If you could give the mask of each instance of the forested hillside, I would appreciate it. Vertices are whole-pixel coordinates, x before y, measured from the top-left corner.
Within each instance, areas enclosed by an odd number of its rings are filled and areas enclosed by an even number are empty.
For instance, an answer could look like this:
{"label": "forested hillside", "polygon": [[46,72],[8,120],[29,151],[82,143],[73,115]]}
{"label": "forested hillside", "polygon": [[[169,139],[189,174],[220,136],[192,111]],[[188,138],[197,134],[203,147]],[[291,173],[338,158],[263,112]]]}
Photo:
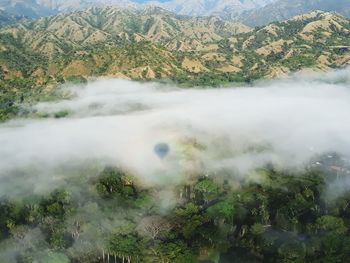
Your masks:
{"label": "forested hillside", "polygon": [[249,82],[262,78],[271,78],[306,69],[317,71],[341,67],[349,64],[350,30],[350,20],[333,13],[314,12],[285,21],[252,30],[242,24],[226,22],[214,17],[202,18],[194,18],[183,16],[178,16],[158,8],[152,8],[142,11],[109,8],[105,9],[93,8],[86,11],[25,22],[0,29],[0,78],[3,96],[2,119],[14,110],[12,106],[16,101],[33,100],[37,97],[43,97],[58,84],[67,81],[77,81],[104,76],[141,80],[171,80],[184,85],[201,85],[214,86],[234,81],[239,82]]}

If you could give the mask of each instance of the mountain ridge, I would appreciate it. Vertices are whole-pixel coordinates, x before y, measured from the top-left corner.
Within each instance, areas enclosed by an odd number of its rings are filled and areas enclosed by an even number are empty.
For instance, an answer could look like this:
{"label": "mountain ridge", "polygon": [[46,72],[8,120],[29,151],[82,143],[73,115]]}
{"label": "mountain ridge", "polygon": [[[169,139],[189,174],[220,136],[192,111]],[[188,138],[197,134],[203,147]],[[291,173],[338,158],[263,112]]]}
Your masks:
{"label": "mountain ridge", "polygon": [[275,21],[282,21],[291,18],[295,16],[314,11],[318,10],[326,12],[336,12],[346,17],[350,18],[350,1],[346,0],[279,0],[274,2],[253,10],[248,10],[242,13],[237,16],[227,13],[226,18],[231,18],[235,20],[239,21],[249,26],[262,26]]}
{"label": "mountain ridge", "polygon": [[20,21],[25,19],[26,18],[22,16],[14,15],[10,14],[0,9],[0,27],[3,26],[11,24],[13,24]]}
{"label": "mountain ridge", "polygon": [[181,85],[217,86],[230,82],[250,82],[257,79],[278,77],[305,70],[322,71],[346,66],[350,64],[350,20],[335,13],[316,11],[281,22],[275,22],[263,27],[251,29],[236,23],[227,22],[217,17],[192,17],[176,15],[162,9],[152,9],[143,10],[111,8],[91,8],[85,11],[42,18],[35,21],[25,21],[0,29],[0,82],[3,98],[11,101],[15,98],[32,99],[44,97],[51,92],[55,93],[58,84],[71,81],[84,81],[89,78],[112,77],[140,80],[170,80]]}
{"label": "mountain ridge", "polygon": [[0,8],[10,13],[22,15],[33,18],[37,18],[43,16],[48,16],[60,13],[74,12],[91,7],[100,7],[113,6],[127,8],[133,7],[136,8],[144,8],[148,6],[157,6],[178,14],[196,16],[208,16],[216,14],[219,14],[225,10],[231,10],[232,12],[239,13],[245,10],[261,7],[276,0],[194,0],[190,1],[186,0],[172,0],[164,2],[158,1],[148,1],[145,3],[141,3],[131,0],[100,0],[96,1],[82,0],[71,1],[53,0],[0,0]]}
{"label": "mountain ridge", "polygon": [[[52,39],[55,43],[62,42],[74,49],[79,46],[83,47],[86,44],[97,44],[108,40],[119,41],[129,40],[135,37],[138,41],[147,40],[161,44],[172,50],[187,50],[198,49],[202,47],[201,43],[205,44],[212,41],[217,41],[235,34],[250,31],[250,28],[235,22],[227,22],[215,17],[200,17],[196,18],[184,16],[175,15],[165,10],[158,8],[149,8],[144,10],[113,8],[98,8],[94,7],[86,10],[68,14],[61,14],[56,16],[41,18],[35,21],[26,21],[20,24],[16,27],[9,27],[1,31],[19,37],[23,43],[37,50],[40,46],[40,40],[44,37],[49,40],[41,43],[47,45]],[[47,53],[51,52],[40,47],[40,52]],[[36,38],[30,37],[36,32]],[[58,49],[52,51],[54,54]]]}
{"label": "mountain ridge", "polygon": [[[349,31],[349,20],[334,13],[312,12],[306,15],[293,18],[285,22],[273,23],[262,28],[258,28],[253,30],[238,23],[227,22],[216,17],[192,17],[176,15],[159,8],[151,8],[144,10],[112,8],[91,8],[87,10],[69,14],[61,14],[53,17],[41,18],[35,21],[25,21],[14,26],[8,26],[0,31],[0,35],[12,38],[11,43],[15,43],[23,49],[51,59],[68,53],[81,52],[89,53],[94,48],[100,49],[129,44],[148,43],[156,49],[160,48],[173,53],[177,56],[184,58],[188,54],[197,59],[192,59],[192,63],[196,64],[205,71],[217,70],[216,66],[225,64],[226,67],[237,67],[227,59],[235,53],[245,56],[256,54],[262,58],[261,62],[273,52],[281,54],[281,50],[289,51],[294,43],[307,43],[311,52],[313,44],[322,45],[323,50],[330,49],[325,44],[332,46],[346,44]],[[323,38],[326,36],[330,37],[333,33],[337,35],[333,42]],[[209,67],[203,66],[209,61],[217,61]],[[2,48],[6,50],[6,43],[3,43]],[[254,51],[250,55],[245,53]],[[317,33],[317,38],[313,35]]]}

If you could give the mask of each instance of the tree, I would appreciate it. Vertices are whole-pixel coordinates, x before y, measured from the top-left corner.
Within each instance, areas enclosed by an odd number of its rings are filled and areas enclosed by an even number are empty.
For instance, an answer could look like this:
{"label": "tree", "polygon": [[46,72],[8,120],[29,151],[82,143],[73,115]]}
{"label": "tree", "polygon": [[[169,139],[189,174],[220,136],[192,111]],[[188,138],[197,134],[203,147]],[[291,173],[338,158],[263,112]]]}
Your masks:
{"label": "tree", "polygon": [[9,235],[11,230],[19,223],[24,223],[24,219],[22,216],[22,209],[19,204],[12,202],[7,199],[4,199],[0,200],[0,240],[7,238]]}
{"label": "tree", "polygon": [[233,199],[230,199],[228,198],[224,200],[219,202],[220,203],[215,204],[207,209],[207,213],[210,218],[214,220],[217,219],[223,219],[228,221],[231,223],[232,223],[235,215],[235,204]]}
{"label": "tree", "polygon": [[106,167],[103,171],[99,176],[98,182],[96,186],[97,191],[101,197],[106,198],[111,198],[117,196],[121,196],[126,198],[129,197],[136,196],[137,192],[135,187],[133,183],[133,178],[129,176],[122,170],[118,168],[112,167]]}
{"label": "tree", "polygon": [[160,216],[150,216],[142,219],[138,227],[138,231],[140,235],[149,238],[153,240],[164,238],[168,232],[172,229],[172,226],[167,220]]}
{"label": "tree", "polygon": [[346,227],[343,219],[329,215],[325,215],[317,219],[315,227],[316,231],[317,232],[321,234],[328,234],[340,236],[345,234],[347,231],[347,227]]}
{"label": "tree", "polygon": [[195,192],[196,196],[196,200],[197,198],[200,202],[202,198],[204,202],[207,203],[214,199],[218,196],[219,189],[218,187],[212,179],[207,178],[199,181],[194,187]]}
{"label": "tree", "polygon": [[196,258],[191,250],[184,242],[180,241],[175,241],[177,242],[166,243],[162,243],[158,244],[155,248],[156,256],[157,254],[158,260],[155,262],[168,263],[193,263],[197,262]]}
{"label": "tree", "polygon": [[124,263],[126,259],[129,263],[133,260],[138,261],[141,255],[143,246],[141,240],[135,235],[131,233],[132,234],[116,234],[111,237],[109,244],[109,249],[110,253],[117,256],[117,257],[122,259],[123,263]]}
{"label": "tree", "polygon": [[282,244],[278,249],[278,253],[281,258],[282,258],[282,262],[305,262],[306,251],[306,247],[305,244],[299,241],[295,240],[292,239],[282,243]]}
{"label": "tree", "polygon": [[43,199],[40,204],[40,211],[43,216],[50,216],[57,219],[64,219],[64,218],[70,211],[71,202],[69,193],[67,191],[63,190],[57,190],[50,194],[48,198]]}

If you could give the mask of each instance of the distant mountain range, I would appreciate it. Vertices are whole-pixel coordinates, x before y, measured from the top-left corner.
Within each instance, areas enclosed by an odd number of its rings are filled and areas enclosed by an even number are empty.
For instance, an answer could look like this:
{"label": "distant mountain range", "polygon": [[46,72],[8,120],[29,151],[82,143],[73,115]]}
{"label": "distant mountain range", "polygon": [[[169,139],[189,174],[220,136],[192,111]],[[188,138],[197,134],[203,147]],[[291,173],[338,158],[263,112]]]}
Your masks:
{"label": "distant mountain range", "polygon": [[275,1],[276,0],[190,0],[172,0],[164,2],[152,1],[147,1],[143,4],[129,0],[77,0],[73,1],[59,0],[0,0],[0,8],[9,13],[35,18],[42,16],[46,16],[63,12],[68,12],[80,10],[92,7],[98,7],[115,6],[128,8],[132,7],[137,8],[143,8],[151,5],[161,7],[167,10],[178,14],[196,16],[204,16],[216,14],[220,14],[224,12],[232,12],[237,14],[243,11],[261,7],[266,5]]}
{"label": "distant mountain range", "polygon": [[0,26],[11,24],[19,21],[25,18],[24,16],[10,14],[1,10],[0,11]]}
{"label": "distant mountain range", "polygon": [[[60,0],[0,0],[0,10],[2,10],[11,16],[24,16],[30,18],[36,18],[58,14],[77,11],[93,7],[102,7],[111,6],[125,8],[143,9],[149,6],[156,6],[177,14],[193,16],[218,16],[224,19],[239,21],[249,26],[262,26],[274,21],[282,21],[290,18],[294,16],[317,10],[335,12],[350,17],[350,0],[170,0],[165,2],[157,1],[145,1],[141,3],[134,0],[76,0],[72,1]],[[9,18],[8,23],[13,22]],[[3,22],[8,20],[2,18]]]}
{"label": "distant mountain range", "polygon": [[249,10],[259,8],[264,6],[277,0],[191,0],[193,1],[185,0],[171,0],[168,2],[162,3],[152,2],[150,3],[179,14],[195,16],[202,16],[217,15],[221,16],[221,14],[228,12],[234,14],[238,14],[245,10]]}
{"label": "distant mountain range", "polygon": [[350,0],[278,0],[261,8],[253,9],[244,12],[237,16],[236,14],[230,12],[226,12],[226,17],[223,13],[222,16],[228,18],[228,19],[232,18],[250,26],[262,26],[274,21],[282,21],[290,18],[294,16],[306,13],[312,11],[318,10],[330,12],[336,12],[350,18]]}

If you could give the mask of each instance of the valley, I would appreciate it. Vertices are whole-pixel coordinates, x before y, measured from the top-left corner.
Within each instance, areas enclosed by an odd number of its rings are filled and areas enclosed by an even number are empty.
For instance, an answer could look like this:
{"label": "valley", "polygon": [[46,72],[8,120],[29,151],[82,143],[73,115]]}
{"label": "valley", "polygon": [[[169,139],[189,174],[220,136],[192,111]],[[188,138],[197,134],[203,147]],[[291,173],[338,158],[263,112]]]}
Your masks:
{"label": "valley", "polygon": [[350,255],[350,126],[347,120],[350,110],[350,2],[341,0],[171,0],[167,1],[97,0],[0,0],[0,263],[330,263],[347,263]]}
{"label": "valley", "polygon": [[350,156],[348,135],[350,128],[346,120],[349,110],[349,69],[310,77],[296,77],[290,80],[273,81],[252,87],[205,89],[184,89],[161,83],[143,83],[127,80],[101,80],[65,87],[73,95],[66,99],[38,103],[26,108],[28,116],[0,124],[0,235],[0,256],[6,263],[31,262],[59,263],[78,262],[100,263],[145,262],[211,263],[244,262],[318,262],[323,259],[346,262],[349,249],[349,186]]}

